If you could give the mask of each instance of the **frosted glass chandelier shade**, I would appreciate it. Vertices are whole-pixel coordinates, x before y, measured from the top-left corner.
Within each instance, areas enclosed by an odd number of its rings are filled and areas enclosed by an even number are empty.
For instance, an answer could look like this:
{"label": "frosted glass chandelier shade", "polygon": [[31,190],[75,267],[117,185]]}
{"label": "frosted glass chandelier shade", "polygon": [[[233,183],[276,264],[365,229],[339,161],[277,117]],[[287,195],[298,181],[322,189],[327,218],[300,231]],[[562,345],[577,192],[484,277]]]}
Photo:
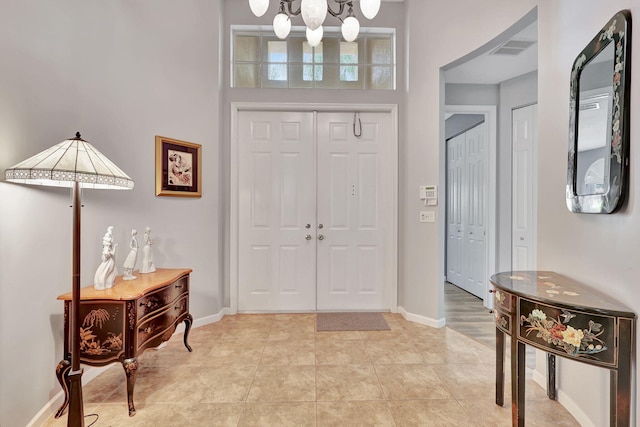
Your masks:
{"label": "frosted glass chandelier shade", "polygon": [[285,39],[290,32],[291,28],[291,21],[288,15],[283,13],[279,13],[274,17],[273,24],[274,31],[276,35],[279,39]]}
{"label": "frosted glass chandelier shade", "polygon": [[328,5],[326,0],[301,0],[301,13],[306,26],[312,30],[315,30],[322,25],[326,17]]}
{"label": "frosted glass chandelier shade", "polygon": [[380,8],[381,0],[360,0],[360,7],[363,15],[368,19],[374,19],[377,14]]}
{"label": "frosted glass chandelier shade", "polygon": [[[358,37],[360,29],[360,23],[353,13],[353,3],[358,1],[363,15],[369,19],[373,19],[379,11],[382,0],[280,0],[280,8],[273,21],[274,31],[278,38],[285,39],[290,34],[292,23],[292,17],[301,15],[306,27],[312,32],[321,28],[328,14],[343,22],[341,27],[343,37],[347,42],[352,42]],[[268,10],[269,0],[249,0],[251,10],[256,16],[260,17]],[[317,33],[312,34],[310,39],[307,31],[309,43],[316,43]],[[296,7],[298,1],[300,6]]]}
{"label": "frosted glass chandelier shade", "polygon": [[74,138],[63,141],[44,151],[5,170],[6,181],[24,184],[28,184],[63,187],[73,187],[74,183],[78,181],[80,188],[105,189],[131,189],[135,186],[132,179],[88,142],[80,138],[80,134],[78,132]]}
{"label": "frosted glass chandelier shade", "polygon": [[269,0],[249,0],[249,4],[251,10],[255,16],[259,17],[263,16],[266,12],[268,8],[269,4]]}
{"label": "frosted glass chandelier shade", "polygon": [[320,43],[322,39],[324,31],[322,25],[315,30],[312,30],[309,28],[306,29],[306,34],[307,40],[310,46],[315,47],[317,47]]}
{"label": "frosted glass chandelier shade", "polygon": [[353,16],[348,16],[344,21],[341,28],[342,34],[345,41],[349,42],[353,42],[357,37],[359,33],[360,25],[358,20]]}

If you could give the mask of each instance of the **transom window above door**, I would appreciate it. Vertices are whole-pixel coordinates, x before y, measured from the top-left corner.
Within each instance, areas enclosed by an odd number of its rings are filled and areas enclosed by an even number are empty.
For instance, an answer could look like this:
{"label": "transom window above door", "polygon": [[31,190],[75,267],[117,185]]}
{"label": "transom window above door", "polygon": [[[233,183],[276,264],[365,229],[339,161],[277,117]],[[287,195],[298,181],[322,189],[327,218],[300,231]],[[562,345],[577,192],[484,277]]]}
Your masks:
{"label": "transom window above door", "polygon": [[307,88],[330,89],[395,90],[395,38],[393,30],[380,30],[374,33],[361,34],[355,42],[347,42],[342,39],[340,33],[325,29],[323,40],[314,48],[307,42],[306,35],[301,31],[292,31],[286,40],[280,40],[270,32],[255,31],[232,29],[233,38],[232,53],[232,87],[251,88]]}

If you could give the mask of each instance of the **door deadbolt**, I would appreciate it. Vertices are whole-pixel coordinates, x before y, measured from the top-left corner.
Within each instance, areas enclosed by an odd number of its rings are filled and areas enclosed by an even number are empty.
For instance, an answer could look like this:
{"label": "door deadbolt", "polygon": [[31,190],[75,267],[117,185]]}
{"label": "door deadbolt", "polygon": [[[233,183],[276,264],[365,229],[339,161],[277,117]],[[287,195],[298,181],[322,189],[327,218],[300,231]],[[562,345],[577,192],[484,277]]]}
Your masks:
{"label": "door deadbolt", "polygon": [[322,229],[323,228],[323,224],[318,224],[318,229]]}
{"label": "door deadbolt", "polygon": [[317,240],[323,240],[324,238],[325,237],[321,234],[319,234],[317,238],[319,239]]}
{"label": "door deadbolt", "polygon": [[310,229],[311,225],[310,224],[306,224],[305,227],[306,229]]}
{"label": "door deadbolt", "polygon": [[308,233],[305,237],[306,240],[311,240],[311,235],[309,234]]}

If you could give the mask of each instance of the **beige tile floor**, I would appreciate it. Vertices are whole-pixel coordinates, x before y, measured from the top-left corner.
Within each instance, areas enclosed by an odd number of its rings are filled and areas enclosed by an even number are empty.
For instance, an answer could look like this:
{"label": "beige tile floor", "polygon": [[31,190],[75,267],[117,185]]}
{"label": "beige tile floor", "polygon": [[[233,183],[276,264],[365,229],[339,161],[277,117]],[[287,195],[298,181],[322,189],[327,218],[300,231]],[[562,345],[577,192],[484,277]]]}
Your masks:
{"label": "beige tile floor", "polygon": [[[495,406],[495,357],[493,349],[450,328],[435,329],[407,321],[397,314],[385,314],[391,331],[363,332],[315,332],[315,314],[241,315],[223,317],[220,322],[192,329],[189,340],[194,352],[189,353],[183,345],[181,336],[175,336],[161,350],[148,350],[141,356],[135,391],[136,416],[128,418],[125,379],[122,367],[116,363],[83,388],[85,415],[95,413],[100,416],[94,426],[366,426],[510,426],[510,398],[503,407]],[[535,383],[527,381],[527,426],[578,426],[577,422],[556,402],[548,400],[543,390]],[[66,426],[66,414],[59,419],[45,422],[45,426]],[[86,417],[87,426],[96,418]]]}

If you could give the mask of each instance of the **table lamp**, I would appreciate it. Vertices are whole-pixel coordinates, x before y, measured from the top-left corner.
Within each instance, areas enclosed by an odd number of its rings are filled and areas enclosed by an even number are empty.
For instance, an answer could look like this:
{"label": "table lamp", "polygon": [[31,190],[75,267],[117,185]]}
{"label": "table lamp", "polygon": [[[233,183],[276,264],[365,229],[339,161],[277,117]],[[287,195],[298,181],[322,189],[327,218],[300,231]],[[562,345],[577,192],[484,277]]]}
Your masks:
{"label": "table lamp", "polygon": [[71,362],[70,370],[64,380],[69,390],[69,409],[67,426],[84,427],[84,418],[81,377],[83,372],[80,368],[80,265],[81,204],[80,193],[83,188],[104,189],[121,189],[128,190],[134,187],[134,181],[88,142],[82,139],[79,131],[75,137],[66,140],[32,157],[5,170],[6,181],[18,183],[72,188],[73,210],[72,279],[72,297],[70,322]]}

